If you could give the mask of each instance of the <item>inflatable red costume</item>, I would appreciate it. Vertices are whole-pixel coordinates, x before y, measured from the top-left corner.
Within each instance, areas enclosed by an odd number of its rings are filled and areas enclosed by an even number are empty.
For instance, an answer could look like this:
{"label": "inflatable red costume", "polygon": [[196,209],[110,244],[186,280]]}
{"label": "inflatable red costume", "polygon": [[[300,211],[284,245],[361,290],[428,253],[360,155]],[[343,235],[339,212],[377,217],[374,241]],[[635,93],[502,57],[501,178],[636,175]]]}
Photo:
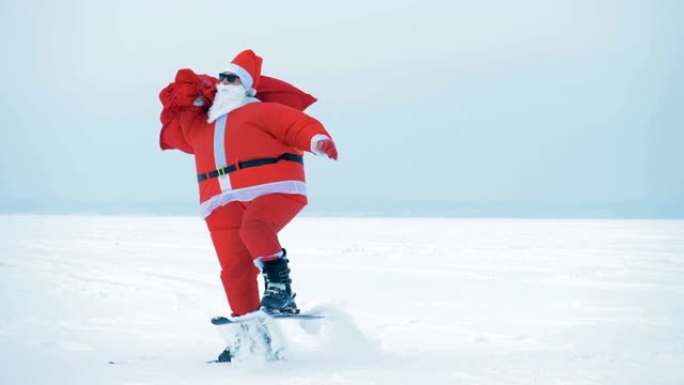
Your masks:
{"label": "inflatable red costume", "polygon": [[[242,315],[262,307],[273,310],[296,310],[290,285],[288,258],[277,237],[278,232],[307,205],[303,155],[305,151],[337,159],[337,150],[329,134],[320,122],[302,111],[316,101],[314,97],[281,80],[261,75],[262,59],[249,49],[237,55],[217,79],[206,75],[198,75],[188,69],[179,70],[174,81],[159,94],[162,102],[160,145],[163,150],[176,149],[194,155],[199,187],[201,211],[206,222],[221,266],[221,279],[233,316]],[[260,301],[257,279],[261,268],[266,285],[264,296]]]}

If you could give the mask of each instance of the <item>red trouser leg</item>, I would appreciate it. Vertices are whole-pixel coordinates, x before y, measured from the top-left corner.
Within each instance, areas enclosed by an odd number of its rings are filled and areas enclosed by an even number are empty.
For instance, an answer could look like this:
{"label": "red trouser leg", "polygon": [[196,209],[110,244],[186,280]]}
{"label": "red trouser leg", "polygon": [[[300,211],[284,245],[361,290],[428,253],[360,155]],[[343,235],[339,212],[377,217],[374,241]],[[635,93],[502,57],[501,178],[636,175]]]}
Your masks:
{"label": "red trouser leg", "polygon": [[206,221],[221,267],[221,280],[233,315],[243,315],[260,307],[259,291],[257,277],[260,271],[254,264],[254,259],[275,254],[282,249],[276,234],[303,209],[307,202],[305,195],[271,194],[254,199],[250,202],[233,202],[215,209]]}
{"label": "red trouser leg", "polygon": [[260,308],[259,291],[257,277],[260,271],[254,264],[250,254],[244,245],[239,235],[241,223],[243,219],[244,205],[239,202],[232,202],[213,211],[206,220],[221,268],[221,280],[233,315],[241,315]]}
{"label": "red trouser leg", "polygon": [[243,215],[240,231],[240,237],[253,259],[273,255],[283,250],[276,234],[284,227],[307,205],[307,199],[304,195],[281,194],[270,194],[259,197],[252,201],[245,204],[246,209]]}

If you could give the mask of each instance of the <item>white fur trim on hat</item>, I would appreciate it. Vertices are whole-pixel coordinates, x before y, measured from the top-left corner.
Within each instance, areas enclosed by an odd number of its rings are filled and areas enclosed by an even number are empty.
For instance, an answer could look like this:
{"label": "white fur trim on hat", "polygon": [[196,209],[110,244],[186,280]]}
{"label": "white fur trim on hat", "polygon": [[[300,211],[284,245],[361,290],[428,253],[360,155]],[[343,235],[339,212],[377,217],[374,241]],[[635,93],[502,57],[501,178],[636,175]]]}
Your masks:
{"label": "white fur trim on hat", "polygon": [[[230,62],[224,72],[231,72],[237,75],[240,79],[245,88],[249,94],[253,88],[253,79],[251,75],[245,69],[238,65]],[[256,90],[254,90],[254,95],[249,95],[253,97],[256,93]]]}

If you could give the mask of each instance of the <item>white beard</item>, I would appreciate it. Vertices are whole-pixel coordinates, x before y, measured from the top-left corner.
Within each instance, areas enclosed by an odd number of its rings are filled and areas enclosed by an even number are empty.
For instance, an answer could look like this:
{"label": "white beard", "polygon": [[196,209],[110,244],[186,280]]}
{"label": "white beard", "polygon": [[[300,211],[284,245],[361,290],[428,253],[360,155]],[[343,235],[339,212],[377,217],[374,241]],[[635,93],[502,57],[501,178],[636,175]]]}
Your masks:
{"label": "white beard", "polygon": [[213,103],[208,112],[208,123],[212,123],[222,116],[239,107],[243,106],[246,102],[246,93],[245,88],[241,85],[229,85],[219,84],[216,86],[217,90]]}

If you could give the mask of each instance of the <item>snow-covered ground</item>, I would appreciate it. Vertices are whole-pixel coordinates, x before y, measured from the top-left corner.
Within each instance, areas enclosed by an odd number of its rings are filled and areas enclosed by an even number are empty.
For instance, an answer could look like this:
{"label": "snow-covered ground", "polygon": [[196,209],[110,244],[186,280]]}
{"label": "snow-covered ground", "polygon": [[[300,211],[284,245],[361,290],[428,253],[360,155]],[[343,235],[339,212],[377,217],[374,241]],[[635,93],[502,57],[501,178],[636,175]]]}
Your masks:
{"label": "snow-covered ground", "polygon": [[129,385],[290,384],[684,384],[684,221],[429,219],[298,217],[281,235],[291,258],[292,275],[301,308],[326,307],[330,317],[322,321],[279,320],[289,353],[287,362],[268,363],[247,361],[237,365],[205,364],[223,349],[219,331],[208,322],[211,317],[227,313],[211,243],[201,218],[106,216],[0,216],[0,384],[125,384]]}

